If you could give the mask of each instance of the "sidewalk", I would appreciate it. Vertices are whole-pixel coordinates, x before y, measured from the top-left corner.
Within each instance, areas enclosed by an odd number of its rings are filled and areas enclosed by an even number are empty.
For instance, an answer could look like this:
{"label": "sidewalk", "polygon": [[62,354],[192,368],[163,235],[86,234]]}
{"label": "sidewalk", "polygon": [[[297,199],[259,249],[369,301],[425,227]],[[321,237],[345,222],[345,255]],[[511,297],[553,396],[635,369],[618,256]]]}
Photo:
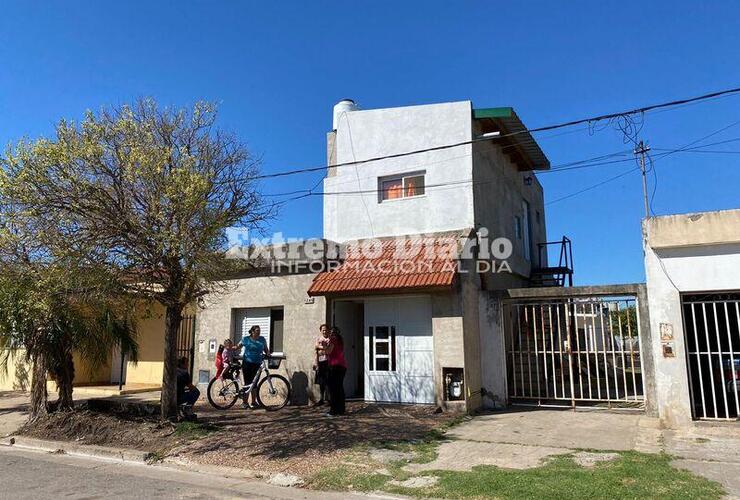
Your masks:
{"label": "sidewalk", "polygon": [[0,438],[14,433],[20,426],[24,424],[28,417],[29,399],[27,393],[17,392],[0,392]]}
{"label": "sidewalk", "polygon": [[699,422],[690,427],[680,430],[661,429],[657,419],[638,414],[622,414],[594,411],[544,410],[502,412],[479,416],[452,429],[447,435],[452,439],[440,445],[436,460],[428,463],[411,465],[406,469],[415,472],[438,470],[468,470],[477,465],[491,465],[513,469],[528,469],[544,464],[549,457],[578,450],[590,450],[602,452],[625,451],[633,450],[646,453],[666,453],[677,458],[670,463],[674,467],[688,470],[722,484],[731,498],[740,498],[740,426],[734,423],[710,424]]}

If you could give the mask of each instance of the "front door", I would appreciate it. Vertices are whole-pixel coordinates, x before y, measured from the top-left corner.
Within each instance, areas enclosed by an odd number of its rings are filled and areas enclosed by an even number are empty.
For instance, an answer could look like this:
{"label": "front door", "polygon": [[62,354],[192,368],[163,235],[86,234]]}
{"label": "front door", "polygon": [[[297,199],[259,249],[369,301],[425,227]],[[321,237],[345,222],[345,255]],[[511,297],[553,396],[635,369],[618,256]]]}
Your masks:
{"label": "front door", "polygon": [[431,325],[431,304],[428,297],[389,298],[365,300],[365,330],[364,335],[366,400],[377,401],[411,403],[434,403],[432,326]]}

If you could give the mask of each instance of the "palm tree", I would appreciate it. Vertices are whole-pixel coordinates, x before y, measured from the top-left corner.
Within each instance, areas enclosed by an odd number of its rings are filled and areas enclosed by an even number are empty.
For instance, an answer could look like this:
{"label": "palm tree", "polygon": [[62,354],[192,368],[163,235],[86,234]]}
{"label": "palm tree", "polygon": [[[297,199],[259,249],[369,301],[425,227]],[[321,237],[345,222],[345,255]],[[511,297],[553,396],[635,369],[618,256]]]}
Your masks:
{"label": "palm tree", "polygon": [[[69,410],[73,408],[72,392],[75,369],[72,353],[76,352],[92,367],[106,363],[113,345],[120,345],[123,353],[128,355],[130,360],[137,361],[136,331],[131,303],[124,300],[110,301],[91,294],[81,294],[66,282],[51,283],[55,276],[69,278],[75,276],[67,269],[61,274],[49,268],[45,270],[44,279],[34,279],[34,274],[22,272],[17,268],[7,270],[0,279],[0,368],[6,369],[12,353],[21,349],[25,351],[26,360],[32,367],[30,420],[54,410]],[[56,382],[58,398],[52,405],[48,401],[46,382],[50,378]]]}

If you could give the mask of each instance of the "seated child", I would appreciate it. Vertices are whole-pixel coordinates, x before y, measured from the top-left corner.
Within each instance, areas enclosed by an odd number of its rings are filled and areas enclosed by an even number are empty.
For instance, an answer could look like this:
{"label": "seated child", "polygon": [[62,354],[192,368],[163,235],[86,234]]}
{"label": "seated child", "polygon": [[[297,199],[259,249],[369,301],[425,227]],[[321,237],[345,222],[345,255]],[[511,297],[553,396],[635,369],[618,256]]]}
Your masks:
{"label": "seated child", "polygon": [[233,345],[233,340],[226,338],[223,343],[223,349],[220,354],[223,367],[222,373],[229,372],[231,366],[234,362],[238,362],[239,356],[239,348]]}

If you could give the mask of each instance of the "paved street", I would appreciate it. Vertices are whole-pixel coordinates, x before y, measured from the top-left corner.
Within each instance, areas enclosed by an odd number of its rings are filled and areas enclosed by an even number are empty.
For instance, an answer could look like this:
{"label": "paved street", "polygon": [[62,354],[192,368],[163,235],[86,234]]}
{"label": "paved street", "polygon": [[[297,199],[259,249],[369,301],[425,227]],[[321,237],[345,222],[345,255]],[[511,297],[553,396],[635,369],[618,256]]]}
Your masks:
{"label": "paved street", "polygon": [[[236,479],[178,470],[167,467],[141,465],[21,450],[0,446],[0,499],[35,499],[59,497],[92,499],[99,498],[247,498],[292,500],[305,499],[320,499],[328,500],[354,497],[345,493],[328,493],[273,486],[257,481]],[[358,495],[354,498],[370,498],[364,495]]]}

